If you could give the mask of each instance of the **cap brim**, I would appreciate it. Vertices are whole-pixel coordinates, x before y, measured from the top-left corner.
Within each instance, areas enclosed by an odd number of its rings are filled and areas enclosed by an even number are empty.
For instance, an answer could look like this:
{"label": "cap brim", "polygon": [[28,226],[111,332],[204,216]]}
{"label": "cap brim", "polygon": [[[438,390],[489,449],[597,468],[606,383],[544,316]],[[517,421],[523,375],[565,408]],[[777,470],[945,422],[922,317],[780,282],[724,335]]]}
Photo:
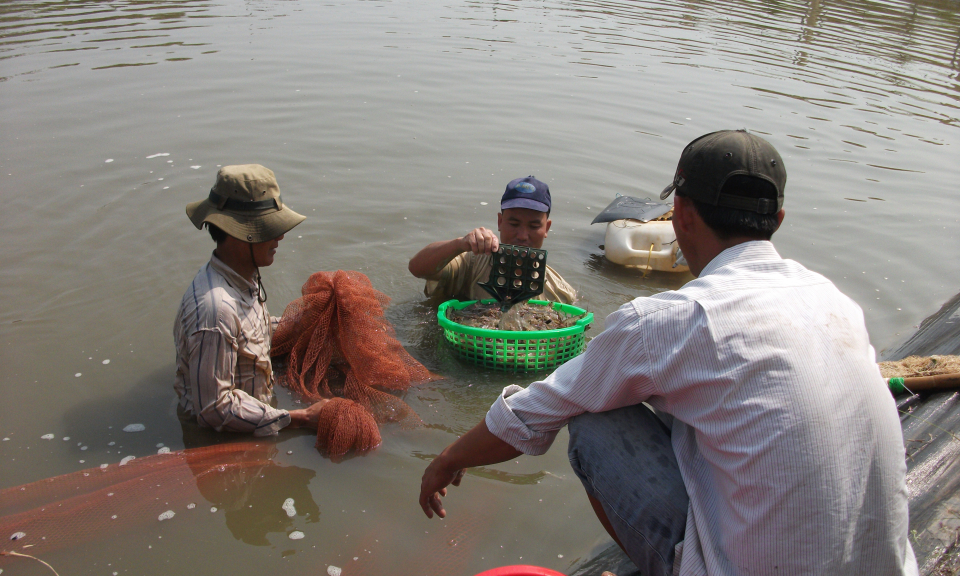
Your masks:
{"label": "cap brim", "polygon": [[666,200],[670,195],[676,188],[676,183],[672,183],[666,187],[661,191],[660,196],[660,200]]}
{"label": "cap brim", "polygon": [[515,198],[506,201],[501,204],[501,210],[516,208],[523,208],[530,209],[542,212],[550,212],[550,207],[541,202],[524,198]]}
{"label": "cap brim", "polygon": [[186,205],[186,212],[192,223],[200,230],[206,221],[216,226],[231,236],[245,242],[255,243],[264,242],[274,239],[286,233],[303,221],[307,218],[285,206],[280,210],[273,209],[255,212],[219,211],[215,205],[208,200],[203,200]]}

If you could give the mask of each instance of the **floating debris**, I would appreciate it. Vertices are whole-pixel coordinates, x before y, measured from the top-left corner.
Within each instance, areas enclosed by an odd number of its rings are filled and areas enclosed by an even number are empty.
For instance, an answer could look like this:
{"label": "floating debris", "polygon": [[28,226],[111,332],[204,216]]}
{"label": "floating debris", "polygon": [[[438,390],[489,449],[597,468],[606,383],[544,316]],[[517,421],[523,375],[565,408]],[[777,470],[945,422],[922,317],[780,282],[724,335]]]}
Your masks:
{"label": "floating debris", "polygon": [[49,433],[42,436],[41,435],[41,439],[46,440],[50,440],[54,439],[55,435],[51,433]]}
{"label": "floating debris", "polygon": [[129,462],[135,459],[136,457],[132,455],[130,455],[121,459],[119,465],[122,466],[126,465]]}
{"label": "floating debris", "polygon": [[296,514],[296,510],[294,504],[294,498],[288,498],[283,502],[282,508],[286,513],[288,517],[294,517]]}
{"label": "floating debris", "polygon": [[342,571],[340,567],[336,567],[336,566],[331,565],[327,567],[327,572],[328,576],[341,576]]}
{"label": "floating debris", "polygon": [[104,470],[108,468],[108,464],[104,463],[105,464],[101,464],[100,467],[101,470]]}
{"label": "floating debris", "polygon": [[63,438],[63,441],[69,441],[71,437],[67,436]]}
{"label": "floating debris", "polygon": [[82,373],[78,372],[79,373],[75,373],[75,377],[79,378],[80,377],[82,376]]}
{"label": "floating debris", "polygon": [[537,305],[525,302],[512,306],[506,313],[502,313],[498,303],[492,303],[486,304],[476,303],[459,310],[450,307],[446,310],[448,319],[461,325],[484,329],[499,330],[528,331],[542,331],[566,328],[572,326],[585,315],[569,315],[559,310],[555,310],[550,306]]}
{"label": "floating debris", "polygon": [[191,510],[196,508],[196,504],[194,503],[190,503],[188,504],[187,504],[186,508]]}
{"label": "floating debris", "polygon": [[13,540],[18,540],[23,538],[27,535],[23,532],[18,531],[14,533],[10,536],[10,540],[15,541]]}
{"label": "floating debris", "polygon": [[102,364],[106,365],[110,363],[110,359],[104,359],[102,362]]}
{"label": "floating debris", "polygon": [[175,512],[172,510],[167,510],[159,515],[158,519],[159,521],[163,521],[171,519],[175,516]]}
{"label": "floating debris", "polygon": [[158,449],[157,453],[158,455],[163,454],[170,454],[171,452],[170,448],[168,447],[163,447],[159,449]]}
{"label": "floating debris", "polygon": [[123,432],[139,432],[145,430],[145,425],[140,423],[133,423],[128,425],[123,428]]}
{"label": "floating debris", "polygon": [[170,153],[157,153],[146,157],[146,159],[150,159],[160,157],[165,157],[170,155]]}
{"label": "floating debris", "polygon": [[287,536],[292,540],[299,540],[304,538],[305,536],[304,532],[298,531],[293,531]]}
{"label": "floating debris", "polygon": [[210,512],[213,513],[217,512],[217,510],[218,510],[216,506],[212,506],[210,509]]}

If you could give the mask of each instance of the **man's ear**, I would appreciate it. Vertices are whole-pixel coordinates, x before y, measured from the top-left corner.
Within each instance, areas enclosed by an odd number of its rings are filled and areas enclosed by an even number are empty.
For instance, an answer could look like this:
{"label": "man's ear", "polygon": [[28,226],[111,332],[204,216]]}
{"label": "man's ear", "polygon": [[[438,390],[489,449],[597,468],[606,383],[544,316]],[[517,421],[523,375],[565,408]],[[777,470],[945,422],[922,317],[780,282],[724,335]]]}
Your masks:
{"label": "man's ear", "polygon": [[547,234],[548,234],[552,224],[552,220],[548,218],[546,221],[545,225],[544,234],[544,238],[546,238]]}
{"label": "man's ear", "polygon": [[782,209],[776,214],[777,220],[777,229],[776,227],[777,231],[782,224],[785,214],[784,210]]}
{"label": "man's ear", "polygon": [[687,199],[679,196],[675,196],[674,201],[674,213],[672,219],[675,227],[680,228],[682,232],[689,232],[693,224],[692,220],[695,209],[691,202]]}

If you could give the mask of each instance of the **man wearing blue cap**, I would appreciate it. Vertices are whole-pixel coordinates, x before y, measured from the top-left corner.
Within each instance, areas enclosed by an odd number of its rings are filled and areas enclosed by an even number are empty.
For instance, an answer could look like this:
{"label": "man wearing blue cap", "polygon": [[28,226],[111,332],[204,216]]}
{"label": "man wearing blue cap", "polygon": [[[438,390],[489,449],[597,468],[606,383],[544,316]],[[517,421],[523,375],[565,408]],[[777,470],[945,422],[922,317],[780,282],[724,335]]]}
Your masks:
{"label": "man wearing blue cap", "polygon": [[[483,227],[476,228],[465,235],[451,240],[435,242],[422,249],[409,261],[409,270],[415,276],[426,280],[425,292],[427,296],[446,299],[455,298],[463,301],[485,299],[490,297],[477,283],[488,280],[492,264],[491,254],[496,251],[501,243],[540,249],[550,229],[551,196],[548,185],[531,176],[512,180],[507,186],[501,200],[501,211],[498,215],[499,239],[495,232]],[[576,291],[548,264],[542,299],[569,304],[576,300]]]}

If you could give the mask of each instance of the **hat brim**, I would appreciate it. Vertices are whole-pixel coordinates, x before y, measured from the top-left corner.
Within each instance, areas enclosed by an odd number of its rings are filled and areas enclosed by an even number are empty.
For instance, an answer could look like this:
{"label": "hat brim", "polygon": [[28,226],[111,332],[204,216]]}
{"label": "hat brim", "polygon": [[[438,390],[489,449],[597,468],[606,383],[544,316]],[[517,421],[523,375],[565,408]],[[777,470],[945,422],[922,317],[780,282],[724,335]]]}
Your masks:
{"label": "hat brim", "polygon": [[272,209],[250,212],[243,212],[224,210],[220,210],[208,199],[200,201],[191,203],[186,206],[186,214],[197,228],[201,229],[205,222],[215,225],[229,235],[239,240],[250,243],[257,243],[272,240],[288,232],[307,218],[285,206],[280,210]]}
{"label": "hat brim", "polygon": [[523,208],[530,209],[541,212],[549,213],[551,208],[544,203],[530,199],[524,198],[514,198],[501,203],[501,210],[516,208]]}

